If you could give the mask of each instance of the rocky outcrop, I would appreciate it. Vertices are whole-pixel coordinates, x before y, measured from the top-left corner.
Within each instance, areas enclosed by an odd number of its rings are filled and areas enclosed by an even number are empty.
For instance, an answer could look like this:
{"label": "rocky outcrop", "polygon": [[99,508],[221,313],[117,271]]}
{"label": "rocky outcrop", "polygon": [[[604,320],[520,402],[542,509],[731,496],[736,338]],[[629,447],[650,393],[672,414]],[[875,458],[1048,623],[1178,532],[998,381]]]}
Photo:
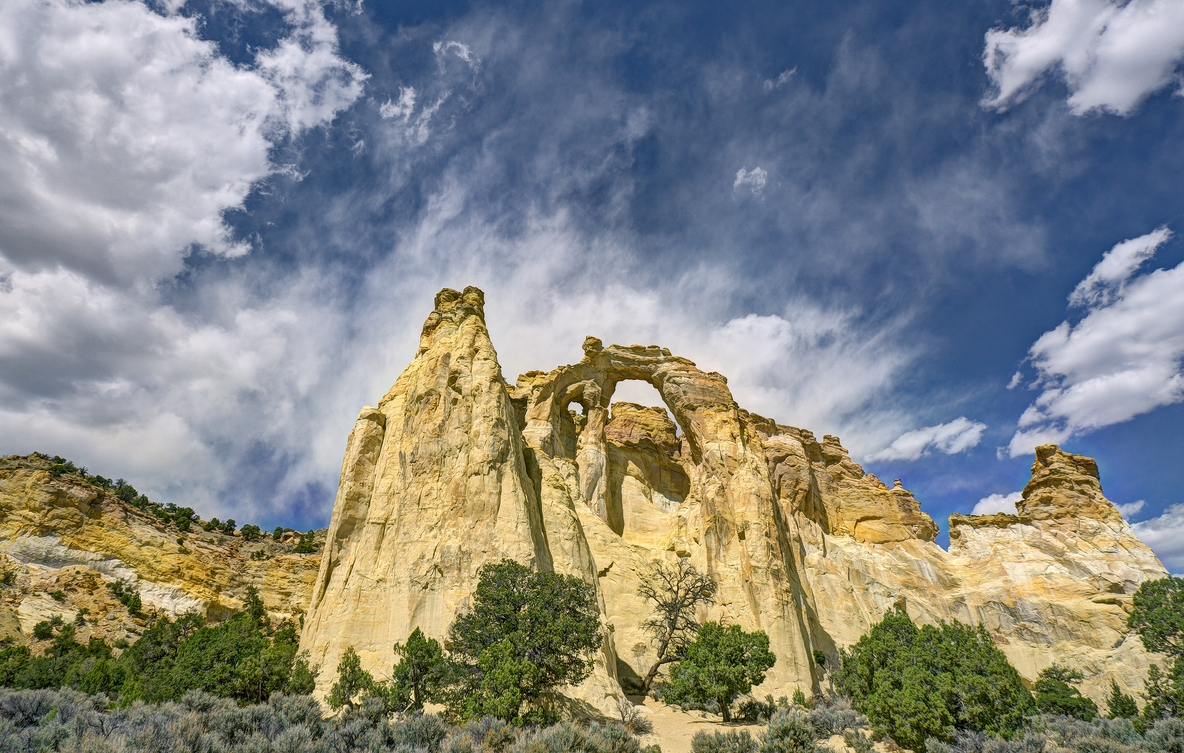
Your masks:
{"label": "rocky outcrop", "polygon": [[1083,691],[1100,702],[1112,677],[1128,692],[1140,691],[1151,658],[1125,626],[1132,595],[1142,581],[1166,576],[1166,570],[1102,494],[1095,461],[1047,444],[1038,448],[1031,478],[1015,515],[951,516],[949,551],[919,538],[869,546],[803,523],[808,577],[815,588],[819,615],[828,634],[841,646],[853,642],[890,607],[902,599],[909,614],[922,623],[953,619],[985,625],[1024,678],[1032,682],[1040,671],[1055,661],[1083,671]]}
{"label": "rocky outcrop", "polygon": [[[35,624],[56,614],[73,621],[82,612],[78,633],[84,641],[93,635],[112,642],[122,639],[134,641],[157,614],[174,616],[192,610],[217,620],[242,607],[248,585],[257,587],[274,619],[298,621],[306,610],[319,555],[293,553],[297,533],[277,542],[268,537],[249,543],[240,536],[204,531],[197,525],[183,533],[157,516],[120,501],[111,490],[89,483],[77,474],[52,476],[48,457],[29,455],[0,458],[0,570],[8,574],[0,587],[0,638],[26,643]],[[143,609],[132,615],[107,586],[119,580],[141,596]]]}
{"label": "rocky outcrop", "polygon": [[[699,616],[766,631],[778,660],[760,691],[781,695],[818,689],[828,681],[815,651],[834,657],[898,602],[923,623],[952,619],[985,625],[1027,680],[1055,660],[1084,671],[1086,692],[1098,697],[1112,675],[1128,690],[1137,688],[1149,658],[1124,627],[1130,596],[1142,581],[1166,572],[1103,496],[1093,461],[1047,446],[1038,449],[1032,477],[1014,516],[953,516],[949,551],[936,545],[937,526],[898,480],[890,488],[854,462],[836,437],[815,435],[747,412],[736,405],[725,378],[657,346],[609,346],[587,337],[582,361],[547,372],[528,371],[511,387],[503,380],[484,320],[482,292],[442,290],[426,323],[415,358],[376,408],[364,407],[349,440],[332,522],[301,643],[323,667],[332,667],[346,646],[355,645],[368,668],[385,677],[394,659],[392,646],[418,627],[440,639],[470,596],[481,564],[505,558],[583,578],[598,590],[606,638],[592,677],[569,695],[607,712],[622,689],[645,674],[656,657],[641,624],[650,610],[637,591],[659,563],[685,558],[719,582],[718,601]],[[649,407],[611,401],[619,382],[640,379],[656,388],[665,406]]]}

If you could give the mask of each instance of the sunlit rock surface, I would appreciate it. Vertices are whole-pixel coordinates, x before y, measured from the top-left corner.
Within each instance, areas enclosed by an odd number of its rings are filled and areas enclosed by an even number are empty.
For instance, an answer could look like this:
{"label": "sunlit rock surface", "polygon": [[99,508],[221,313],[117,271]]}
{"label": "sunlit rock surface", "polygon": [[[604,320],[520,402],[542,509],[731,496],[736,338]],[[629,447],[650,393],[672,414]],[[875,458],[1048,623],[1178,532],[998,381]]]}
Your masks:
{"label": "sunlit rock surface", "polygon": [[[0,458],[0,570],[12,573],[9,584],[0,584],[0,637],[27,643],[34,624],[58,614],[69,622],[85,609],[77,632],[83,641],[94,635],[113,642],[122,638],[133,642],[157,614],[172,616],[194,611],[217,620],[242,607],[248,585],[257,587],[273,619],[299,621],[306,609],[319,558],[316,554],[297,554],[292,551],[298,535],[290,532],[278,543],[269,536],[247,543],[238,532],[233,536],[204,531],[196,524],[185,534],[156,516],[120,501],[111,491],[88,483],[73,474],[53,478],[48,457],[32,456]],[[132,616],[107,585],[120,580],[139,594],[143,603],[141,614]]]}
{"label": "sunlit rock surface", "polygon": [[[838,648],[850,645],[897,602],[922,623],[951,619],[984,624],[1028,681],[1055,660],[1085,673],[1084,691],[1099,699],[1112,676],[1128,691],[1139,689],[1149,658],[1124,626],[1131,595],[1141,582],[1167,573],[1103,496],[1094,461],[1042,446],[1016,516],[952,516],[949,552],[933,543],[938,528],[909,491],[866,474],[832,435],[823,437],[749,413],[735,404],[725,378],[657,346],[607,346],[589,336],[580,363],[523,374],[512,387],[504,381],[484,320],[482,292],[442,290],[426,323],[416,357],[376,408],[364,407],[348,441],[338,495],[301,645],[324,667],[319,689],[326,690],[340,654],[352,644],[376,676],[389,676],[394,646],[417,627],[440,639],[473,591],[480,566],[504,557],[582,578],[598,589],[606,638],[592,677],[568,695],[603,712],[611,711],[622,687],[644,675],[656,657],[641,624],[649,612],[637,589],[658,564],[684,557],[719,581],[719,600],[700,615],[767,632],[778,660],[759,692],[783,695],[825,687],[828,673],[811,658],[820,649],[833,667]],[[653,408],[611,401],[618,383],[633,379],[654,385],[666,405]]]}

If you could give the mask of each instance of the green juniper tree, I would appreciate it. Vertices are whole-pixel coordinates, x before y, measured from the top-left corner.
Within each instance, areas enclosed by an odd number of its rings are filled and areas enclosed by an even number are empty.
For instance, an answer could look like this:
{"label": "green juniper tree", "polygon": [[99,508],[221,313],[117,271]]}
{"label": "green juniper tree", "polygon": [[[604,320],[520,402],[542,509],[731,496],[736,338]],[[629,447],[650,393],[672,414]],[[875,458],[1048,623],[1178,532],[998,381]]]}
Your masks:
{"label": "green juniper tree", "polygon": [[1110,691],[1106,698],[1109,718],[1114,719],[1126,718],[1132,719],[1138,716],[1139,710],[1134,698],[1124,693],[1115,680],[1111,678]]}
{"label": "green juniper tree", "polygon": [[592,669],[592,654],[602,643],[598,606],[593,588],[579,578],[548,572],[537,573],[511,559],[483,566],[470,609],[458,616],[449,630],[453,676],[447,702],[453,715],[467,720],[490,715],[519,725],[528,720],[542,720],[554,716],[547,700],[557,686],[580,683]]}
{"label": "green juniper tree", "polygon": [[393,668],[390,689],[391,705],[402,710],[412,709],[422,711],[425,702],[432,702],[444,699],[442,692],[448,679],[448,662],[438,641],[426,637],[417,627],[411,634],[405,644],[394,643],[394,651],[400,659]]}
{"label": "green juniper tree", "polygon": [[335,711],[344,708],[351,710],[356,709],[365,695],[374,690],[375,682],[371,674],[362,668],[360,658],[353,647],[349,646],[345,650],[337,666],[338,679],[331,688],[327,700],[329,707]]}
{"label": "green juniper tree", "polygon": [[1081,672],[1054,663],[1040,672],[1034,687],[1036,708],[1043,713],[1071,716],[1087,721],[1093,720],[1098,715],[1098,709],[1094,701],[1081,695],[1075,685],[1083,679]]}
{"label": "green juniper tree", "polygon": [[1162,579],[1142,582],[1132,601],[1133,608],[1128,620],[1128,626],[1137,632],[1148,651],[1165,654],[1172,661],[1165,672],[1153,664],[1150,668],[1145,686],[1146,701],[1139,727],[1146,727],[1160,717],[1178,717],[1184,714],[1184,578],[1170,576]]}
{"label": "green juniper tree", "polygon": [[974,629],[957,621],[917,627],[899,605],[842,655],[841,665],[834,680],[839,689],[852,697],[855,708],[867,715],[877,733],[890,736],[898,745],[921,751],[928,737],[951,742],[956,730],[980,731],[1005,737],[1012,736],[1035,709],[1034,701],[1018,674],[981,625]]}
{"label": "green juniper tree", "polygon": [[679,704],[717,702],[724,722],[731,721],[731,704],[738,695],[749,692],[753,685],[763,682],[766,671],[776,663],[776,656],[769,651],[769,639],[763,631],[745,632],[737,625],[723,626],[717,622],[708,622],[700,626],[694,641],[687,645],[682,659],[672,667],[669,680],[662,690],[662,699],[668,703]]}

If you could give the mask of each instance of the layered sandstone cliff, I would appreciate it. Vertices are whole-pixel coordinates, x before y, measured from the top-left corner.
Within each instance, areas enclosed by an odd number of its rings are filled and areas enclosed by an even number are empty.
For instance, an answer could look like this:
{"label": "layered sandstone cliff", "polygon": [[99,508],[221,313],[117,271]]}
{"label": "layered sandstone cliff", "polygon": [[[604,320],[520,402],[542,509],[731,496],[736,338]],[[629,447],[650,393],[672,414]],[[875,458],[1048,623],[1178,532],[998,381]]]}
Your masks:
{"label": "layered sandstone cliff", "polygon": [[[68,621],[83,613],[78,632],[83,642],[93,635],[109,641],[134,640],[157,614],[173,616],[194,610],[216,620],[242,607],[248,585],[257,588],[274,619],[299,621],[307,606],[320,554],[298,554],[293,551],[295,533],[278,542],[268,537],[253,542],[216,532],[204,532],[197,524],[185,533],[154,515],[123,502],[108,489],[89,483],[77,474],[52,476],[48,457],[31,455],[0,458],[0,570],[9,575],[0,586],[0,638],[19,643],[27,641],[35,624],[58,614]],[[107,586],[118,581],[139,594],[143,605],[138,615],[131,613]]]}
{"label": "layered sandstone cliff", "polygon": [[[1112,676],[1127,690],[1138,688],[1149,657],[1124,628],[1130,595],[1144,579],[1164,576],[1165,570],[1103,496],[1093,461],[1042,446],[1017,516],[953,516],[949,552],[934,543],[938,527],[899,481],[890,488],[854,462],[836,438],[780,424],[740,409],[722,377],[656,346],[606,346],[590,336],[581,362],[546,372],[527,372],[511,387],[503,379],[484,320],[482,292],[442,290],[426,323],[415,358],[377,407],[363,407],[348,442],[337,499],[302,641],[316,663],[331,668],[348,645],[378,677],[390,673],[394,645],[417,627],[440,639],[472,592],[480,566],[508,556],[533,567],[576,575],[597,588],[607,635],[592,677],[569,695],[603,711],[654,663],[653,645],[640,625],[650,612],[637,589],[659,563],[685,558],[719,582],[718,601],[700,615],[766,631],[778,660],[760,691],[784,695],[825,685],[825,670],[812,659],[815,649],[833,658],[899,601],[921,622],[954,619],[985,625],[1027,680],[1054,660],[1084,671],[1086,692],[1096,696]],[[653,408],[611,401],[616,387],[624,380],[642,380],[656,387],[665,405]]]}

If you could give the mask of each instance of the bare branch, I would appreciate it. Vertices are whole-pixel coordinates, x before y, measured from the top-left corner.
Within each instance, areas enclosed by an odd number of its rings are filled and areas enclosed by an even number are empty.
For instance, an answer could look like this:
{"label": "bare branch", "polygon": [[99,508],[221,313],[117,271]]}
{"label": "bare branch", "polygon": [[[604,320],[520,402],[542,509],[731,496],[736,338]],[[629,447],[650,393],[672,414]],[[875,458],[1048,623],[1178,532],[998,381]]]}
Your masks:
{"label": "bare branch", "polygon": [[680,558],[674,565],[658,564],[651,578],[642,583],[638,593],[653,605],[653,613],[642,624],[643,629],[650,633],[657,652],[657,660],[644,678],[642,692],[647,695],[661,665],[678,660],[689,643],[693,641],[699,624],[695,614],[700,604],[714,603],[717,585],[711,577],[698,573],[688,560]]}

